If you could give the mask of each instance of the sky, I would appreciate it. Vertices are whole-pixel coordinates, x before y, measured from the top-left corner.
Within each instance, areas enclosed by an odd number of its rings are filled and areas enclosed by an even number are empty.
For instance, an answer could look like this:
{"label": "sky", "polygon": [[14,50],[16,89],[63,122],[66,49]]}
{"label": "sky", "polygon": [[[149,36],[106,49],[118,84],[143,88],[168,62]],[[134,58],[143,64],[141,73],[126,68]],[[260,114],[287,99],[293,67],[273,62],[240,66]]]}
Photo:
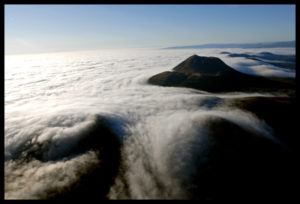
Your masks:
{"label": "sky", "polygon": [[45,5],[23,5],[6,4],[5,9],[5,54],[35,53],[103,49],[126,48],[161,48],[171,46],[198,45],[212,43],[242,43],[288,41],[295,40],[295,5],[202,5],[103,5],[99,4],[91,5],[57,5],[53,4]]}

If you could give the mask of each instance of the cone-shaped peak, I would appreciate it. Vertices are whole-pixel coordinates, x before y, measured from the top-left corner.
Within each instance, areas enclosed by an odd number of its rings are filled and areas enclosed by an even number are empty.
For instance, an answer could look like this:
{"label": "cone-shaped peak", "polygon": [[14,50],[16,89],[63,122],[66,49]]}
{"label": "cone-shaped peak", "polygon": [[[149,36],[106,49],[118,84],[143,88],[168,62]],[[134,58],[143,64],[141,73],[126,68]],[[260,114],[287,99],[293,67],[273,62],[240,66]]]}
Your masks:
{"label": "cone-shaped peak", "polygon": [[278,89],[278,88],[283,90],[288,89],[294,89],[294,82],[289,83],[276,79],[277,80],[262,77],[245,74],[239,72],[225,64],[223,61],[216,57],[208,57],[193,55],[188,58],[175,67],[172,72],[168,71],[152,76],[149,80],[150,84],[165,86],[185,87],[208,91],[211,92],[243,91],[250,92],[260,92],[273,91]]}
{"label": "cone-shaped peak", "polygon": [[226,72],[231,71],[235,72],[236,71],[226,65],[223,61],[216,57],[209,57],[194,55],[192,55],[173,69],[174,71],[181,72],[188,74],[196,73],[205,74],[221,74],[222,72]]}

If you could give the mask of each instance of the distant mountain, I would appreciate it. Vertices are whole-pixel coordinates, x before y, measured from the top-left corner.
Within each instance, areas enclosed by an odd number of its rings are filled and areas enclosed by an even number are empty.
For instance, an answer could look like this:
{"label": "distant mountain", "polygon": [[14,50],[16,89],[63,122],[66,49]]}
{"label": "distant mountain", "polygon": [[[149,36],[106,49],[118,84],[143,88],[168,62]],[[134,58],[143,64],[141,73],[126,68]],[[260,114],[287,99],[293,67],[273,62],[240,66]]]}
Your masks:
{"label": "distant mountain", "polygon": [[242,91],[251,92],[251,91],[260,92],[278,91],[287,92],[291,89],[294,89],[295,84],[294,80],[282,80],[250,75],[239,72],[230,67],[217,57],[204,57],[193,55],[172,69],[174,71],[167,71],[150,77],[148,81],[151,84],[163,86],[187,87],[212,92]]}
{"label": "distant mountain", "polygon": [[163,48],[164,49],[191,49],[210,48],[265,48],[284,47],[295,47],[295,41],[286,41],[284,42],[269,42],[255,43],[251,43],[233,44],[235,43],[227,44],[205,44],[199,45],[183,46],[179,46]]}

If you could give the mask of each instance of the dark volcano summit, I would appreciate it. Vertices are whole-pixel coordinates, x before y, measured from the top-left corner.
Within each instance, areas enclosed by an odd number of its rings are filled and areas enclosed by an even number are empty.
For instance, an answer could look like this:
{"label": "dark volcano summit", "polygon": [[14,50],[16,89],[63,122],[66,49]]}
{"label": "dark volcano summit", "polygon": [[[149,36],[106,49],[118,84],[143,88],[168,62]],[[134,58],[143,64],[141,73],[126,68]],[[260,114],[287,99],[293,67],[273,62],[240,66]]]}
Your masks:
{"label": "dark volcano summit", "polygon": [[203,57],[195,55],[193,55],[172,69],[174,70],[174,71],[183,73],[188,75],[191,74],[197,74],[195,73],[202,74],[216,76],[232,74],[238,74],[238,72],[226,65],[223,61],[218,58],[214,57]]}
{"label": "dark volcano summit", "polygon": [[167,71],[153,76],[147,81],[151,84],[165,86],[185,87],[198,89],[211,92],[241,91],[251,92],[252,91],[258,92],[273,91],[285,91],[290,88],[294,89],[295,82],[292,80],[285,80],[275,79],[245,74],[237,71],[227,65],[221,60],[215,57],[205,57],[193,55],[172,69],[174,71]]}

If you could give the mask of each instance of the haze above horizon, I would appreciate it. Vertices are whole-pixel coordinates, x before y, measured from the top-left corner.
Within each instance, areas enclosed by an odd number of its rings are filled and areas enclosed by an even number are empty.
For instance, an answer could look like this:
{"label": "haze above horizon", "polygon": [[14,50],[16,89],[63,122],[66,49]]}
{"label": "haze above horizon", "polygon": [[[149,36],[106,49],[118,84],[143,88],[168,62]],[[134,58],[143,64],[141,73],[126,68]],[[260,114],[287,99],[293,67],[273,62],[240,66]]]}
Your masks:
{"label": "haze above horizon", "polygon": [[247,43],[289,41],[295,40],[295,5],[28,5],[5,5],[5,54],[35,53],[116,48],[159,48],[183,45],[194,45],[214,43]]}

